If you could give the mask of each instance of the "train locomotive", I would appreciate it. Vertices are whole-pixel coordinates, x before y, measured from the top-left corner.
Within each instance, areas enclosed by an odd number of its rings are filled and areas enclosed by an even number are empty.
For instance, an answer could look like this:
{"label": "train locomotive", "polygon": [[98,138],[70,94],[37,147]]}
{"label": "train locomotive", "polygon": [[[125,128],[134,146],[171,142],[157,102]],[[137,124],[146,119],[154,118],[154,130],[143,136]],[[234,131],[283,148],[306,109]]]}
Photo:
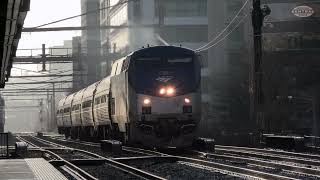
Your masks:
{"label": "train locomotive", "polygon": [[201,116],[200,60],[194,51],[186,48],[171,46],[154,46],[138,50],[114,62],[109,76],[87,87],[60,100],[58,105],[57,118],[58,131],[67,137],[78,138],[118,139],[127,144],[135,144],[154,147],[186,147],[191,146],[193,141],[196,137],[197,129]]}

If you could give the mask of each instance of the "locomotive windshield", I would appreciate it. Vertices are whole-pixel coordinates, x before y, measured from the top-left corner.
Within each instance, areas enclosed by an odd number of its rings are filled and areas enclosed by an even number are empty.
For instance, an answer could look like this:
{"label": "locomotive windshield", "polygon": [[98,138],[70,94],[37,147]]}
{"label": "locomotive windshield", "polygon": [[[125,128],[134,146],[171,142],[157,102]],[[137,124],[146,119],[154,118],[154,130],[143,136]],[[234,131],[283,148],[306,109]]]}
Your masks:
{"label": "locomotive windshield", "polygon": [[165,86],[170,86],[174,87],[176,91],[176,95],[181,95],[187,93],[193,92],[197,89],[199,85],[200,73],[200,68],[196,62],[194,57],[186,56],[188,57],[146,57],[148,58],[141,57],[134,59],[134,61],[130,77],[130,82],[137,92],[138,93],[152,95],[157,95],[158,89]]}

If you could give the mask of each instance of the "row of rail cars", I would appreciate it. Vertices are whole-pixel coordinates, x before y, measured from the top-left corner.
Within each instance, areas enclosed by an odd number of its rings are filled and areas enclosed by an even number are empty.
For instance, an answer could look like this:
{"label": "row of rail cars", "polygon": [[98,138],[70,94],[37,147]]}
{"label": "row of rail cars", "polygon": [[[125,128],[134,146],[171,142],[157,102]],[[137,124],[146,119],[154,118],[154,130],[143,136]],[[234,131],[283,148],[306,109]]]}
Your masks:
{"label": "row of rail cars", "polygon": [[59,101],[57,115],[57,122],[59,133],[64,134],[68,137],[75,138],[97,138],[101,139],[116,138],[126,143],[157,147],[186,147],[191,145],[195,137],[196,132],[201,116],[200,66],[199,59],[195,52],[186,48],[171,46],[156,46],[141,49],[134,52],[125,57],[118,60],[113,63],[110,76],[103,79],[79,91],[69,95]]}

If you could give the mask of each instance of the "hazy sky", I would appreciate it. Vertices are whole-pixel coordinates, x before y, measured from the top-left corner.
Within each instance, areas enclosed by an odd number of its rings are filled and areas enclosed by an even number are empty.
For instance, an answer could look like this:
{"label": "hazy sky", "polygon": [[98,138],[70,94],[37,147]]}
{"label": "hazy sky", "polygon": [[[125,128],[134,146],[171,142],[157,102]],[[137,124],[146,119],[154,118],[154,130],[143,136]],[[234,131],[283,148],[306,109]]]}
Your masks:
{"label": "hazy sky", "polygon": [[[32,27],[36,26],[57,20],[67,17],[76,15],[80,14],[80,6],[81,8],[80,0],[31,0],[30,11],[29,11],[25,20],[24,27]],[[19,43],[18,49],[25,48],[40,48],[42,43],[47,44],[47,47],[55,45],[62,45],[64,40],[70,40],[74,36],[80,35],[82,33],[79,31],[65,31],[63,32],[44,32],[38,33],[40,32],[30,33],[23,33]],[[51,25],[44,27],[65,26],[80,26],[80,18],[77,18]]]}
{"label": "hazy sky", "polygon": [[[32,27],[68,17],[80,14],[80,0],[31,0],[30,11],[29,11],[25,20],[24,27]],[[39,119],[39,108],[28,108],[26,109],[14,109],[6,112],[6,119],[5,130],[8,131],[18,132],[29,131],[38,131],[40,126]],[[73,36],[81,35],[80,31],[66,31],[62,32],[22,33],[18,49],[41,48],[41,44],[45,43],[49,47],[63,44],[63,40],[71,40]],[[5,106],[38,106],[40,102],[36,101],[7,101]],[[69,20],[45,27],[64,26],[80,26],[80,17],[75,19]],[[6,89],[15,88],[30,88],[44,85],[20,85],[19,87],[6,85]],[[19,67],[30,70],[37,71],[36,65],[20,65]],[[9,82],[13,82],[22,81],[26,82],[26,79],[9,79]],[[19,70],[12,68],[12,75],[18,75]],[[27,96],[22,96],[19,98],[31,98]],[[32,79],[34,80],[41,81],[41,79]],[[19,50],[16,54],[19,55]]]}

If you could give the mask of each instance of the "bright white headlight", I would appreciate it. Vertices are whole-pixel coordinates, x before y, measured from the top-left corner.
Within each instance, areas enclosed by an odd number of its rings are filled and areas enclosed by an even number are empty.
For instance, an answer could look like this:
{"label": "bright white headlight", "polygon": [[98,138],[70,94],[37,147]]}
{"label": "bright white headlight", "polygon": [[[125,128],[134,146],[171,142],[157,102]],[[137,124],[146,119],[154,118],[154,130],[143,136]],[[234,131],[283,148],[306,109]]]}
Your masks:
{"label": "bright white headlight", "polygon": [[149,105],[151,103],[150,99],[146,98],[145,100],[144,98],[144,102],[143,100],[144,105]]}
{"label": "bright white headlight", "polygon": [[166,93],[166,89],[165,88],[161,88],[159,91],[159,92],[160,95],[164,95]]}
{"label": "bright white headlight", "polygon": [[189,98],[185,98],[184,101],[187,105],[188,104],[192,102],[191,101]]}
{"label": "bright white headlight", "polygon": [[167,90],[167,95],[169,95],[170,96],[175,94],[175,89],[172,87],[168,87]]}

